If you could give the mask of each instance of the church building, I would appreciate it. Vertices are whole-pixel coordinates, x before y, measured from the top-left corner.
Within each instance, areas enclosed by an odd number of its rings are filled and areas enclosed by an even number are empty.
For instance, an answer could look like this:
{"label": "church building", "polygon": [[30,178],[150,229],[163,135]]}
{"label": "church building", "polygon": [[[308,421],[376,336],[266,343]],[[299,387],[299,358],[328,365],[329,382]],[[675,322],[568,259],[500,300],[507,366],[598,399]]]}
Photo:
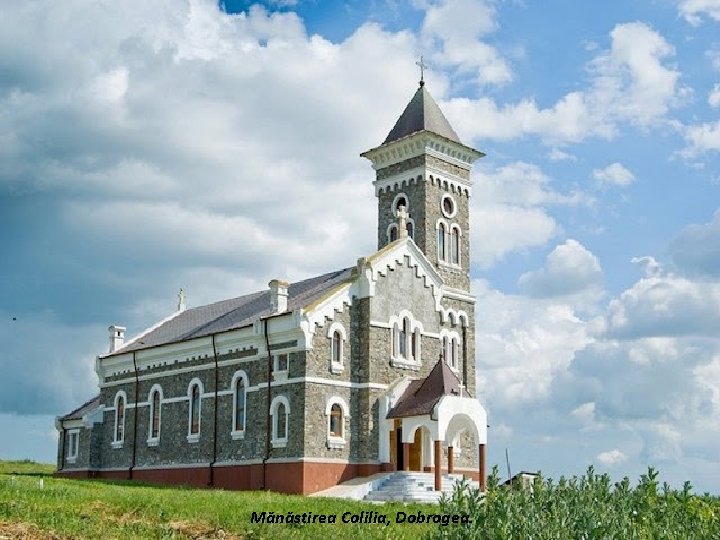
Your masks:
{"label": "church building", "polygon": [[177,311],[130,340],[121,325],[109,327],[109,351],[97,357],[95,368],[99,381],[99,395],[56,421],[58,433],[57,475],[68,477],[135,479],[146,482],[310,494],[357,477],[388,471],[433,471],[437,488],[441,471],[465,475],[484,484],[487,416],[476,395],[474,298],[470,293],[470,171],[473,163],[484,154],[462,143],[422,82],[383,143],[361,154],[372,163],[378,207],[377,252],[358,258],[355,265],[294,283],[273,278],[267,289],[203,306],[186,308],[182,290]]}

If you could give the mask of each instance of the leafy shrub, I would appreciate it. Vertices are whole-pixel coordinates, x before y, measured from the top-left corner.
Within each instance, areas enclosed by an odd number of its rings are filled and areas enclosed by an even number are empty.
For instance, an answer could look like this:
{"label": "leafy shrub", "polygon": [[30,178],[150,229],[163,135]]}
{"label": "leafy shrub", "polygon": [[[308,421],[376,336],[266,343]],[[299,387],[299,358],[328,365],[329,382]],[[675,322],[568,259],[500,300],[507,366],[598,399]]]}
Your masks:
{"label": "leafy shrub", "polygon": [[456,486],[452,497],[441,499],[441,512],[450,514],[465,513],[471,516],[471,525],[441,527],[430,537],[446,539],[624,539],[720,539],[720,499],[708,496],[691,495],[691,485],[687,481],[682,490],[671,490],[667,484],[659,485],[657,471],[651,468],[641,476],[638,485],[632,488],[627,477],[613,485],[607,474],[597,475],[591,465],[585,475],[568,479],[561,477],[557,483],[537,477],[531,489],[518,484],[510,488],[500,486],[497,467],[489,476],[485,495],[465,484]]}

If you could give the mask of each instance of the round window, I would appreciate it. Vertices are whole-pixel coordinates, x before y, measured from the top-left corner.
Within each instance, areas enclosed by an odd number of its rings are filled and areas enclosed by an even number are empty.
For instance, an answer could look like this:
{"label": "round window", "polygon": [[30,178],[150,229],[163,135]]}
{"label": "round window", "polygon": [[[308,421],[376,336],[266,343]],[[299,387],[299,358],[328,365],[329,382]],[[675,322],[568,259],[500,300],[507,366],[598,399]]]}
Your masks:
{"label": "round window", "polygon": [[456,211],[456,207],[455,202],[450,195],[447,194],[443,196],[441,204],[442,213],[443,213],[445,217],[449,218],[454,217]]}

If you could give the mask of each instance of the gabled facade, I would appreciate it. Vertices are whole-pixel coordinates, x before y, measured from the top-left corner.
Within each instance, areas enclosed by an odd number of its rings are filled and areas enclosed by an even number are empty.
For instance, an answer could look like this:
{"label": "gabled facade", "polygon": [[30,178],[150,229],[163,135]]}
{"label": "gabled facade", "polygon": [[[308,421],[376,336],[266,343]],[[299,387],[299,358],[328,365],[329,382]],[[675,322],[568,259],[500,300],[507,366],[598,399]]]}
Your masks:
{"label": "gabled facade", "polygon": [[378,252],[358,259],[355,266],[292,284],[273,279],[267,290],[187,310],[181,297],[176,312],[126,343],[123,326],[110,326],[110,350],[96,359],[100,396],[67,415],[59,418],[58,475],[118,478],[240,489],[264,489],[309,494],[358,476],[399,469],[462,472],[483,482],[487,416],[475,396],[474,327],[474,299],[469,292],[469,227],[470,165],[483,154],[463,145],[422,84],[384,143],[364,153],[376,171],[375,187],[378,200]]}

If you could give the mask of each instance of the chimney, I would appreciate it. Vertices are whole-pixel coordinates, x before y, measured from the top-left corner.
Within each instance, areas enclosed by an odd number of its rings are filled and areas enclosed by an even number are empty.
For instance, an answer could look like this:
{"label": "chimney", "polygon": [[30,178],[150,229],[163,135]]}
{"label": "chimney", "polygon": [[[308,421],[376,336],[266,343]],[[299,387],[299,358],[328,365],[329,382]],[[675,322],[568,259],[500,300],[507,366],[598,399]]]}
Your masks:
{"label": "chimney", "polygon": [[109,346],[109,354],[114,352],[123,346],[124,342],[125,327],[113,325],[108,328],[109,334],[110,345]]}
{"label": "chimney", "polygon": [[275,314],[285,312],[287,309],[288,288],[289,284],[283,280],[275,279],[269,282],[270,293],[272,309],[272,313]]}

